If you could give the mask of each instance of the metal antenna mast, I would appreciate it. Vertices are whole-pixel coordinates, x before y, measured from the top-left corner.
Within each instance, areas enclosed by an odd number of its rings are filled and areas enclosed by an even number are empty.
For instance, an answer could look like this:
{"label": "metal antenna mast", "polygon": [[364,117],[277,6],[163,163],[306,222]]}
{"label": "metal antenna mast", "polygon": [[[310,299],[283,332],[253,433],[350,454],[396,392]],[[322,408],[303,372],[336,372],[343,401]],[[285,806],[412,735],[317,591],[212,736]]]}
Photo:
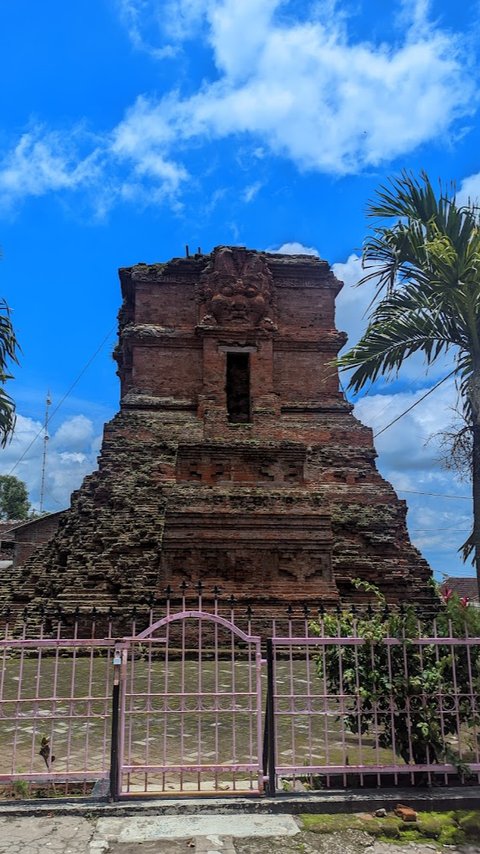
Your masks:
{"label": "metal antenna mast", "polygon": [[52,403],[49,390],[47,393],[44,426],[43,452],[42,465],[41,487],[40,492],[40,505],[39,512],[43,513],[45,486],[46,463],[47,455],[47,447],[49,438],[48,434],[49,414],[49,408]]}

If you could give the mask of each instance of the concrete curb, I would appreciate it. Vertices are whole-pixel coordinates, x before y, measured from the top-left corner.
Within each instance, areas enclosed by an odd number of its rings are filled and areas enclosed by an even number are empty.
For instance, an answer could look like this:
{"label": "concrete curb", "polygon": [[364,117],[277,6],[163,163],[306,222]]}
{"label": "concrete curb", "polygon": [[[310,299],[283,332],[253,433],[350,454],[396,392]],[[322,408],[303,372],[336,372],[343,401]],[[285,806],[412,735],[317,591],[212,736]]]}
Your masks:
{"label": "concrete curb", "polygon": [[43,815],[73,815],[93,817],[147,815],[189,815],[239,813],[259,814],[342,813],[371,812],[380,808],[391,809],[400,802],[418,811],[461,809],[480,809],[480,786],[471,787],[417,790],[411,789],[365,789],[360,792],[328,791],[315,793],[281,794],[274,798],[267,797],[249,798],[242,797],[218,798],[169,798],[159,799],[151,798],[126,800],[112,803],[92,799],[28,801],[0,804],[0,817]]}

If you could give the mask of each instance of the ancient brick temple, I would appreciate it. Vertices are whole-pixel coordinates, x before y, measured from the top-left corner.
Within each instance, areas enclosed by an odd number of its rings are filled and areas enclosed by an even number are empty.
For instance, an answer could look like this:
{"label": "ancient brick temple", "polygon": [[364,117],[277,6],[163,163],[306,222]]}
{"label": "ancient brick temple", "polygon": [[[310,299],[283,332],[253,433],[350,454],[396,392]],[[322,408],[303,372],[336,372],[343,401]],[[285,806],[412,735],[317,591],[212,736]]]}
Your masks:
{"label": "ancient brick temple", "polygon": [[333,362],[346,337],[335,329],[334,304],[341,285],[326,262],[312,256],[267,254],[238,247],[217,247],[212,253],[119,270],[124,301],[119,316],[119,342],[115,353],[121,384],[121,410],[105,428],[98,471],[86,478],[50,543],[37,551],[11,580],[9,596],[14,603],[56,601],[65,605],[130,606],[152,592],[160,596],[165,587],[202,581],[207,592],[216,585],[241,600],[269,605],[310,601],[327,605],[359,596],[351,582],[358,577],[378,584],[389,600],[429,600],[430,569],[410,542],[405,525],[406,506],[376,470],[371,430],[357,421],[339,388],[338,374]]}

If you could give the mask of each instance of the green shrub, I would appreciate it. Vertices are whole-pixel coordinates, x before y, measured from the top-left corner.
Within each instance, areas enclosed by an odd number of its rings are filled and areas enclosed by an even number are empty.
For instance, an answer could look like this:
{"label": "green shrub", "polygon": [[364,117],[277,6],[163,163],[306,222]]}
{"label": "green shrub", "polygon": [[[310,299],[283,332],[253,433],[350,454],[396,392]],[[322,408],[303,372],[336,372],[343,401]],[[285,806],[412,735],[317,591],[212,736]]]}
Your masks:
{"label": "green shrub", "polygon": [[29,797],[30,793],[30,785],[28,781],[24,780],[18,780],[12,783],[13,793],[15,798],[21,799],[25,799]]}
{"label": "green shrub", "polygon": [[[463,777],[468,775],[468,767],[462,764],[449,745],[448,737],[457,734],[459,722],[480,728],[480,713],[473,712],[469,696],[480,693],[480,646],[456,646],[453,652],[451,644],[415,645],[421,627],[423,637],[452,637],[480,637],[480,609],[468,606],[453,594],[439,604],[434,627],[432,619],[424,621],[422,627],[412,605],[392,613],[386,606],[384,598],[372,584],[356,581],[356,586],[376,596],[378,608],[360,616],[349,610],[336,615],[327,614],[320,623],[311,622],[311,632],[319,635],[364,638],[363,646],[337,645],[327,646],[318,661],[318,672],[321,679],[325,670],[329,692],[351,697],[344,719],[348,731],[365,735],[373,730],[378,736],[380,747],[389,748],[394,744],[396,751],[407,764],[428,764],[448,762],[456,765]],[[438,694],[457,697],[457,709],[444,707],[440,716]],[[401,643],[389,647],[382,641],[388,637],[398,639]]]}

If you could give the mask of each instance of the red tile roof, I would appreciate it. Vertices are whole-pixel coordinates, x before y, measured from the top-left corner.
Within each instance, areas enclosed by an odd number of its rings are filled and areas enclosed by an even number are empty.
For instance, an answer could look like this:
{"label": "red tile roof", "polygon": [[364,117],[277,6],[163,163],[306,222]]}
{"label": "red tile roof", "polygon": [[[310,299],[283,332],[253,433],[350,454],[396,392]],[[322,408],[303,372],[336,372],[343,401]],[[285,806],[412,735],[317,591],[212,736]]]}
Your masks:
{"label": "red tile roof", "polygon": [[451,589],[461,597],[467,597],[471,601],[479,601],[479,595],[477,581],[476,577],[449,577],[442,582],[441,586],[442,592],[446,589]]}

